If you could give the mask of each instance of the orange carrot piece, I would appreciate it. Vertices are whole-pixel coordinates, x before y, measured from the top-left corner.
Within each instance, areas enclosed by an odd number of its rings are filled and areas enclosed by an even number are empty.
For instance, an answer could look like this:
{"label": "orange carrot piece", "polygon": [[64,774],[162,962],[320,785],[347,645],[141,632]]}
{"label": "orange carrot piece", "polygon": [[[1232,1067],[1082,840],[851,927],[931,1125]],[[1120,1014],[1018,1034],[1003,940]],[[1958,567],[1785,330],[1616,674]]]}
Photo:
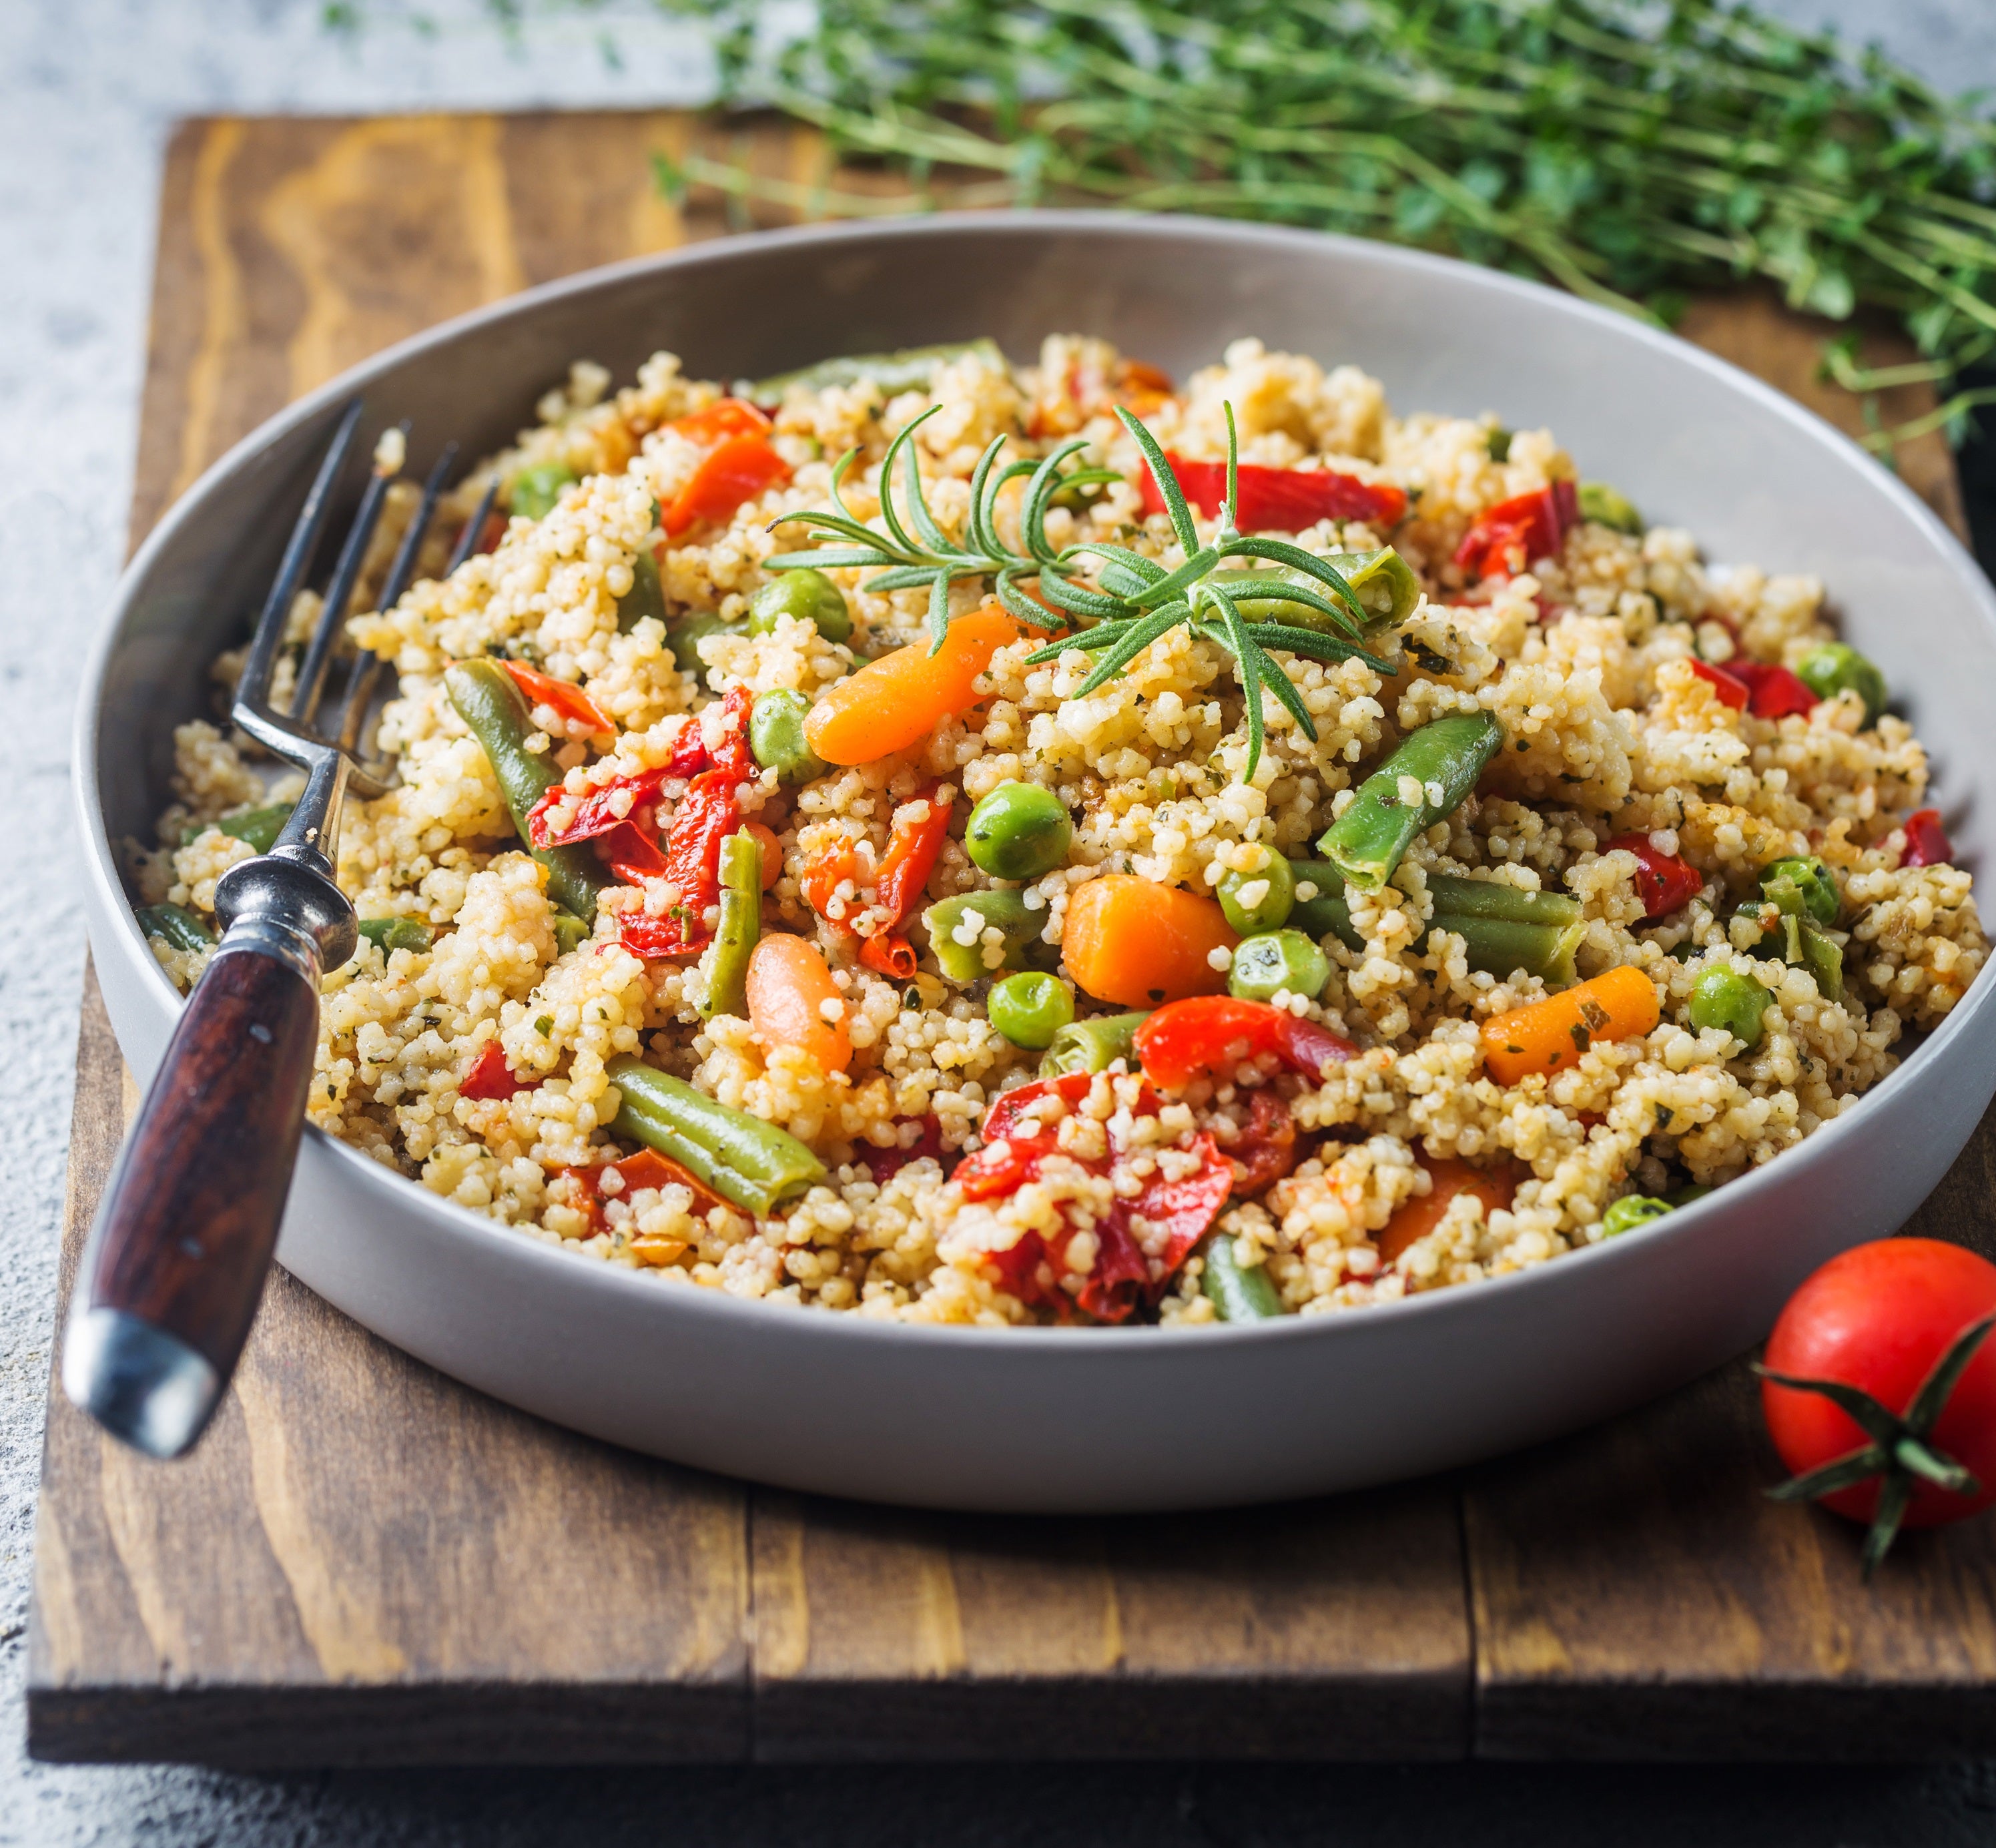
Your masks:
{"label": "orange carrot piece", "polygon": [[1500,1084],[1510,1086],[1533,1074],[1548,1074],[1574,1065],[1592,1043],[1643,1036],[1656,1026],[1660,1014],[1654,984],[1648,974],[1625,965],[1547,998],[1489,1019],[1482,1025],[1482,1035],[1486,1070]]}
{"label": "orange carrot piece", "polygon": [[782,876],[783,867],[783,857],[780,842],[773,831],[761,821],[746,821],[742,828],[756,838],[761,855],[760,887],[766,892],[771,890]]}
{"label": "orange carrot piece", "polygon": [[1430,1193],[1406,1200],[1395,1210],[1375,1241],[1382,1266],[1392,1265],[1414,1242],[1435,1228],[1454,1199],[1468,1192],[1482,1201],[1488,1212],[1510,1207],[1517,1184],[1514,1172],[1482,1170],[1457,1158],[1430,1158],[1423,1164],[1433,1183]]}
{"label": "orange carrot piece", "polygon": [[873,661],[820,694],[805,721],[806,736],[814,752],[831,764],[845,766],[865,763],[907,748],[925,738],[944,718],[966,711],[979,700],[973,682],[986,670],[995,651],[1024,633],[1018,622],[993,604],[952,621],[941,650],[931,656],[926,641],[896,650]]}
{"label": "orange carrot piece", "polygon": [[1216,900],[1129,875],[1110,874],[1087,882],[1071,892],[1064,927],[1062,950],[1067,969],[1081,989],[1097,1000],[1131,1008],[1148,1008],[1193,996],[1223,993],[1227,987],[1227,970],[1212,965],[1212,952],[1220,948],[1231,949],[1240,942]]}
{"label": "orange carrot piece", "polygon": [[844,1071],[851,1061],[852,1049],[842,1012],[836,1020],[827,1019],[823,1004],[829,1000],[844,1003],[842,995],[824,959],[808,942],[796,935],[778,933],[762,936],[752,951],[746,977],[747,1003],[752,1028],[767,1051],[786,1044],[801,1047],[828,1073]]}

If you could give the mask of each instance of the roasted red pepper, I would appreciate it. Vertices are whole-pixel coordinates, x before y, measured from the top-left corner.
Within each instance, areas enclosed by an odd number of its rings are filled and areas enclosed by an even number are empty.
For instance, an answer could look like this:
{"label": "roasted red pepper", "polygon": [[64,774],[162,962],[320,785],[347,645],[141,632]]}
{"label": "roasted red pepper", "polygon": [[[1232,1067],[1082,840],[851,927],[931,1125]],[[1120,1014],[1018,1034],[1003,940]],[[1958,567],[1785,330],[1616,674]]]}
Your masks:
{"label": "roasted red pepper", "polygon": [[725,769],[704,772],[690,783],[676,810],[664,843],[662,864],[652,876],[662,878],[678,887],[679,898],[662,917],[638,911],[623,913],[619,924],[620,941],[645,959],[697,954],[712,938],[706,914],[720,902],[719,858],[722,841],[739,826],[738,779]]}
{"label": "roasted red pepper", "polygon": [[736,397],[722,397],[708,407],[671,422],[669,428],[704,448],[738,435],[766,435],[773,428],[771,418],[753,404]]}
{"label": "roasted red pepper", "polygon": [[1939,810],[1929,807],[1912,814],[1902,825],[1907,841],[1900,861],[1902,867],[1916,867],[1953,862],[1953,848],[1941,824]]}
{"label": "roasted red pepper", "polygon": [[1574,483],[1562,480],[1489,508],[1469,529],[1454,553],[1454,563],[1475,578],[1508,578],[1523,570],[1534,560],[1557,556],[1567,532],[1578,522],[1578,494]]}
{"label": "roasted red pepper", "polygon": [[684,1167],[649,1148],[620,1161],[593,1167],[568,1167],[559,1171],[574,1182],[580,1199],[575,1203],[588,1213],[595,1229],[601,1231],[605,1226],[601,1176],[607,1168],[614,1168],[623,1183],[616,1197],[626,1198],[638,1191],[677,1185],[686,1187],[693,1196],[692,1211],[700,1217],[724,1203]]}
{"label": "roasted red pepper", "polygon": [[495,1039],[487,1041],[470,1065],[459,1087],[460,1097],[477,1100],[505,1100],[533,1086],[524,1083],[514,1076],[499,1041]]}
{"label": "roasted red pepper", "polygon": [[912,948],[896,930],[918,906],[948,830],[954,804],[938,800],[938,784],[931,783],[906,806],[926,803],[926,814],[895,823],[884,856],[872,876],[869,900],[863,865],[850,846],[838,847],[817,857],[806,870],[801,884],[807,900],[834,930],[849,937],[855,934],[851,923],[830,917],[828,909],[841,885],[849,879],[862,891],[855,907],[861,911],[878,908],[887,914],[878,931],[859,941],[857,958],[864,965],[900,982],[911,979],[917,972],[917,958]]}
{"label": "roasted red pepper", "polygon": [[1136,1031],[1133,1044],[1146,1076],[1168,1089],[1180,1089],[1196,1077],[1265,1053],[1272,1053],[1295,1070],[1313,1079],[1356,1055],[1354,1046],[1322,1025],[1299,1018],[1268,1003],[1225,996],[1203,996],[1180,1000],[1157,1009]]}
{"label": "roasted red pepper", "polygon": [[[1096,1252],[1077,1296],[1059,1287],[1069,1274],[1068,1251],[1079,1227],[1048,1236],[1030,1230],[1008,1250],[988,1254],[1007,1289],[1027,1303],[1044,1304],[1065,1315],[1074,1303],[1098,1321],[1120,1322],[1146,1299],[1155,1299],[1208,1229],[1234,1188],[1234,1172],[1210,1135],[1201,1133],[1190,1145],[1198,1165],[1175,1180],[1154,1167],[1133,1194],[1118,1193],[1110,1213],[1092,1226]],[[1045,1126],[1026,1114],[1030,1106],[1050,1095],[1058,1095],[1070,1110],[1086,1096],[1094,1080],[1085,1073],[1021,1086],[999,1099],[983,1125],[984,1148],[960,1165],[955,1176],[968,1201],[1010,1194],[1037,1175],[1046,1160],[1060,1151],[1056,1126]],[[1115,1175],[1128,1158],[1113,1150],[1106,1159],[1074,1160],[1093,1173]],[[1140,1217],[1151,1238],[1161,1230],[1167,1235],[1155,1256],[1155,1276],[1133,1222]],[[1139,1096],[1139,1113],[1155,1114],[1158,1100],[1146,1086]]]}
{"label": "roasted red pepper", "polygon": [[1661,852],[1653,846],[1647,834],[1629,833],[1610,839],[1605,852],[1629,851],[1639,862],[1633,883],[1644,904],[1643,921],[1654,921],[1676,911],[1703,890],[1703,876],[1681,858]]}
{"label": "roasted red pepper", "polygon": [[570,798],[559,783],[542,797],[528,814],[528,836],[530,846],[540,849],[602,837],[631,824],[631,820],[656,800],[660,786],[671,771],[664,768],[618,779],[580,800],[573,820],[557,832],[551,830],[547,817],[552,810]]}
{"label": "roasted red pepper", "polygon": [[1285,1102],[1276,1091],[1265,1088],[1254,1092],[1249,1121],[1237,1141],[1225,1151],[1235,1168],[1235,1192],[1244,1197],[1256,1195],[1291,1172],[1296,1165],[1298,1136],[1294,1119]]}
{"label": "roasted red pepper", "polygon": [[1769,720],[1810,713],[1820,697],[1795,674],[1784,666],[1736,659],[1727,662],[1723,671],[1744,683],[1749,691],[1748,711],[1755,717]]}
{"label": "roasted red pepper", "polygon": [[941,1162],[945,1155],[941,1122],[932,1112],[921,1119],[921,1131],[914,1144],[882,1148],[867,1143],[855,1145],[855,1161],[867,1165],[876,1185],[883,1186],[903,1168],[924,1158]]}
{"label": "roasted red pepper", "polygon": [[742,505],[790,477],[792,470],[762,434],[756,433],[726,436],[704,457],[690,480],[662,516],[665,533],[675,539],[701,522],[725,522]]}
{"label": "roasted red pepper", "polygon": [[[1243,464],[1238,467],[1235,525],[1241,532],[1299,532],[1327,519],[1392,525],[1404,517],[1409,501],[1403,489],[1329,470]],[[1168,453],[1166,459],[1187,501],[1206,518],[1216,517],[1227,490],[1225,463],[1194,460]],[[1148,466],[1141,484],[1146,514],[1161,513],[1167,508],[1162,493]]]}
{"label": "roasted red pepper", "polygon": [[1746,683],[1728,668],[1694,659],[1688,662],[1695,675],[1710,685],[1722,703],[1736,711],[1746,710],[1751,698],[1751,690]]}
{"label": "roasted red pepper", "polygon": [[597,734],[614,733],[614,724],[576,684],[547,676],[519,662],[508,659],[499,663],[517,684],[530,707],[545,704],[563,718],[583,724]]}

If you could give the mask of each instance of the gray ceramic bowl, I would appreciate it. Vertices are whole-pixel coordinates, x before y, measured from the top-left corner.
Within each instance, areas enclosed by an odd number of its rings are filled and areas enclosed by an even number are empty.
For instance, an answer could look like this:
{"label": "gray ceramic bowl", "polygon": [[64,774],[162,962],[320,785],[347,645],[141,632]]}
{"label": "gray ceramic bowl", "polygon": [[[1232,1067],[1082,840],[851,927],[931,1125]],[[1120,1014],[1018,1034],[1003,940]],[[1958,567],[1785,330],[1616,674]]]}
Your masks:
{"label": "gray ceramic bowl", "polygon": [[[1996,597],[1973,563],[1917,498],[1838,434],[1768,388],[1687,345],[1540,287],[1383,246],[1202,220],[1043,213],[811,229],[712,243],[542,287],[394,348],[277,416],[210,470],[160,525],[127,571],[88,675],[77,730],[76,787],[88,864],[91,934],[115,1030],[141,1075],[157,1064],[178,1003],[139,937],[119,884],[111,842],[147,830],[165,800],[173,724],[201,708],[208,661],[244,631],[337,406],[360,390],[376,425],[412,418],[418,468],[451,435],[477,453],[508,440],[573,357],[593,356],[624,377],[656,349],[674,349],[694,376],[759,375],[824,356],[990,334],[1021,360],[1055,329],[1101,333],[1182,377],[1242,334],[1380,375],[1395,405],[1550,425],[1592,475],[1613,480],[1653,518],[1691,528],[1713,559],[1821,574],[1853,642],[1880,662],[1933,756],[1938,797],[1971,862],[1996,841]],[[279,1255],[305,1283],[377,1334],[463,1381],[559,1422],[666,1457],[807,1490],[935,1506],[1013,1511],[1130,1511],[1248,1502],[1351,1487],[1464,1462],[1611,1414],[1726,1359],[1764,1333],[1785,1292],[1837,1249],[1896,1229],[1939,1179],[1996,1089],[1992,983],[1985,977],[1925,1046],[1853,1111],[1769,1167],[1647,1229],[1516,1276],[1352,1314],[1209,1330],[934,1331],[743,1303],[574,1258],[455,1207],[315,1130],[305,1137]]]}

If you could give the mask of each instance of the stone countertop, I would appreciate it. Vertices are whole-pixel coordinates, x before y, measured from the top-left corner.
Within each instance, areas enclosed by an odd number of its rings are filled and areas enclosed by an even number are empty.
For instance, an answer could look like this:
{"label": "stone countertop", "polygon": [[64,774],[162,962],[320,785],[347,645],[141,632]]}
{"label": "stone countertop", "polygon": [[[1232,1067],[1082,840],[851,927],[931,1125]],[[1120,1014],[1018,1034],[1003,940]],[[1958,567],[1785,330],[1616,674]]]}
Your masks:
{"label": "stone countertop", "polygon": [[[0,497],[0,679],[9,722],[0,743],[0,1848],[139,1843],[310,1845],[655,1842],[852,1843],[1138,1843],[1578,1842],[1919,1844],[1984,1843],[1996,1833],[1996,1767],[1789,1769],[1056,1767],[1020,1774],[949,1767],[233,1777],[182,1769],[41,1767],[25,1760],[22,1702],[33,1502],[46,1376],[84,931],[68,818],[69,727],[80,673],[123,553],[160,150],[172,119],[197,112],[684,105],[706,95],[711,68],[698,33],[642,0],[604,0],[588,11],[522,5],[509,33],[495,0],[367,5],[358,32],[329,36],[316,0],[0,0],[0,446],[15,486]],[[1772,11],[1887,46],[1944,88],[1996,88],[1996,16],[1988,0],[1772,0]]]}

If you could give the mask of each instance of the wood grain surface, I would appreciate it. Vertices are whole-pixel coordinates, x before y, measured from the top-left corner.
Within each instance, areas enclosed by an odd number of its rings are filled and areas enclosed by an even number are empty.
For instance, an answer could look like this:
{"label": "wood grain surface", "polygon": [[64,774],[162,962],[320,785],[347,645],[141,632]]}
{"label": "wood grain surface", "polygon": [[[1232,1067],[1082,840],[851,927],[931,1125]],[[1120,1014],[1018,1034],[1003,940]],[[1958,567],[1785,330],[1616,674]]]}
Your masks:
{"label": "wood grain surface", "polygon": [[[159,1466],[124,1452],[53,1395],[37,1530],[29,1702],[31,1750],[46,1758],[188,1760],[232,1764],[928,1757],[1925,1756],[1996,1748],[1996,1546],[1989,1523],[1907,1540],[1870,1591],[1857,1586],[1851,1530],[1816,1510],[1768,1505],[1757,1492],[1776,1475],[1738,1366],[1618,1422],[1455,1478],[1287,1507],[1141,1521],[1003,1520],[886,1511],[756,1489],[614,1451],[483,1399],[380,1343],[280,1272],[214,1429],[191,1460]],[[521,286],[738,226],[744,215],[714,194],[671,205],[653,185],[649,157],[698,146],[795,183],[823,177],[816,138],[779,123],[718,128],[676,114],[197,121],[168,150],[132,521],[134,542],[212,459],[291,397],[387,342]],[[81,1039],[63,1288],[134,1100],[92,981]],[[1835,416],[1850,411],[1813,381],[1818,330],[1754,297],[1694,305],[1685,331]],[[1919,1230],[1974,1241],[1992,1224],[1993,1120],[1922,1215]],[[1951,459],[1934,438],[1898,458],[1906,477],[1960,529]],[[882,190],[869,174],[838,176],[841,190]]]}

